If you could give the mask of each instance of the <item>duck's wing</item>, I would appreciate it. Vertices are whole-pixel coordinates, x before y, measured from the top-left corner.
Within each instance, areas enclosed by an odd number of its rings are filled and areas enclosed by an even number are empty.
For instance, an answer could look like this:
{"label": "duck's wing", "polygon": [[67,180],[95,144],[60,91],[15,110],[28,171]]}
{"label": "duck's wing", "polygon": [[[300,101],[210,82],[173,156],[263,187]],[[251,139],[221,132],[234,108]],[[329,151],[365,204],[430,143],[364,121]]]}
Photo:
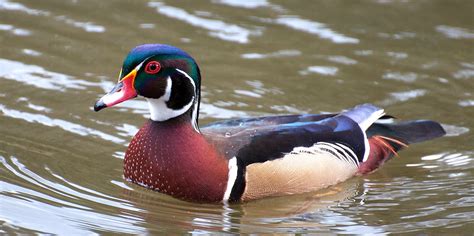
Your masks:
{"label": "duck's wing", "polygon": [[[340,169],[345,177],[334,176],[330,181],[339,181],[355,173],[358,166],[368,155],[368,144],[365,132],[368,126],[383,115],[383,110],[367,104],[359,106],[335,116],[316,121],[304,122],[297,122],[248,128],[235,133],[229,134],[224,137],[210,133],[203,132],[210,140],[221,140],[214,143],[216,148],[229,158],[229,164],[230,170],[228,188],[226,192],[227,200],[238,200],[242,198],[244,191],[261,188],[246,187],[247,182],[246,177],[254,179],[270,177],[261,176],[262,170],[282,181],[292,181],[296,183],[302,183],[294,180],[302,178],[306,175],[314,175],[314,169],[326,165],[325,170]],[[298,193],[300,189],[312,190],[310,186],[303,186],[297,190],[284,190],[275,188],[271,191],[278,193],[282,192]],[[303,171],[298,173],[298,169],[301,169],[302,165],[307,168]],[[320,176],[324,176],[324,173],[316,173]],[[304,160],[297,159],[304,156]],[[319,162],[325,159],[324,163]],[[250,184],[255,187],[255,183]],[[289,186],[286,182],[285,186]]]}
{"label": "duck's wing", "polygon": [[297,151],[301,148],[308,148],[319,142],[336,143],[341,143],[350,148],[356,155],[355,159],[359,160],[364,153],[364,133],[358,124],[351,119],[343,115],[338,116],[327,118],[323,120],[314,122],[299,122],[261,127],[253,129],[246,129],[233,135],[234,136],[229,138],[235,140],[233,143],[244,143],[240,142],[234,142],[237,140],[244,140],[249,142],[231,152],[233,156],[238,157],[239,161],[246,165],[259,162],[263,162],[283,157],[284,155],[293,151]]}
{"label": "duck's wing", "polygon": [[[366,138],[365,132],[370,125],[376,120],[384,115],[383,110],[370,104],[364,104],[338,114],[319,114],[295,115],[273,116],[239,119],[216,122],[201,127],[201,131],[203,135],[229,158],[237,156],[242,159],[247,163],[260,162],[278,158],[282,156],[285,152],[289,152],[298,147],[309,147],[318,142],[344,143],[359,156],[364,153],[363,145],[358,144]],[[261,149],[267,147],[259,155],[251,154],[255,150]]]}

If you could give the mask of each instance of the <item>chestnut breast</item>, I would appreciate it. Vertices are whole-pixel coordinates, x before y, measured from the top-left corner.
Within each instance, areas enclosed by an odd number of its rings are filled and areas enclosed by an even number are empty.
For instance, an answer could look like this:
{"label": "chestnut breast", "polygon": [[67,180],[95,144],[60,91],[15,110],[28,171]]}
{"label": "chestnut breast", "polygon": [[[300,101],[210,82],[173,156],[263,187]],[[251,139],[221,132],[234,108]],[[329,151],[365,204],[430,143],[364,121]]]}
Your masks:
{"label": "chestnut breast", "polygon": [[181,122],[156,122],[149,120],[139,131],[132,140],[126,152],[124,163],[124,176],[128,180],[151,189],[185,200],[209,202],[217,202],[222,200],[226,187],[228,175],[228,161],[220,156],[214,147],[206,141],[202,135],[196,132],[190,124]]}

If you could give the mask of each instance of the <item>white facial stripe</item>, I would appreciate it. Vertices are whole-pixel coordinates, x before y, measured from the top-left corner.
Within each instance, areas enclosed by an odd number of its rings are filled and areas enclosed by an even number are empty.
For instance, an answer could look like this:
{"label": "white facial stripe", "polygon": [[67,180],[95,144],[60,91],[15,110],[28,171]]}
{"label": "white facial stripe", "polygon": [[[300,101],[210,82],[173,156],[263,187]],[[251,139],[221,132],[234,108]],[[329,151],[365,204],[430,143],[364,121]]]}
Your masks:
{"label": "white facial stripe", "polygon": [[145,61],[152,57],[151,55],[150,57],[149,57],[145,59],[139,64],[135,67],[135,70],[139,71],[140,67],[141,68]]}
{"label": "white facial stripe", "polygon": [[118,81],[120,81],[122,77],[123,69],[120,69],[119,76],[118,77]]}
{"label": "white facial stripe", "polygon": [[179,69],[177,69],[175,70],[179,72],[182,74],[187,78],[189,79],[192,84],[194,88],[196,98],[195,101],[193,109],[192,120],[193,128],[198,132],[200,132],[197,123],[197,117],[199,110],[198,112],[199,99],[198,95],[196,92],[196,86],[194,80],[185,72]]}
{"label": "white facial stripe", "polygon": [[194,91],[196,91],[196,86],[193,79],[185,72],[181,70],[176,68],[176,72],[177,71],[179,72],[189,79],[192,84],[194,88]]}
{"label": "white facial stripe", "polygon": [[[135,67],[134,70],[139,71],[139,70],[142,66],[144,62],[150,58],[151,57],[148,57]],[[118,80],[120,81],[122,79],[123,69],[120,70],[120,71]]]}
{"label": "white facial stripe", "polygon": [[237,178],[237,175],[238,169],[236,157],[233,157],[233,158],[229,160],[228,165],[229,169],[227,185],[226,190],[223,197],[223,201],[226,202],[229,200],[231,192]]}
{"label": "white facial stripe", "polygon": [[165,89],[165,93],[163,97],[163,99],[167,102],[169,101],[171,94],[172,84],[172,80],[169,76],[167,79],[167,84]]}

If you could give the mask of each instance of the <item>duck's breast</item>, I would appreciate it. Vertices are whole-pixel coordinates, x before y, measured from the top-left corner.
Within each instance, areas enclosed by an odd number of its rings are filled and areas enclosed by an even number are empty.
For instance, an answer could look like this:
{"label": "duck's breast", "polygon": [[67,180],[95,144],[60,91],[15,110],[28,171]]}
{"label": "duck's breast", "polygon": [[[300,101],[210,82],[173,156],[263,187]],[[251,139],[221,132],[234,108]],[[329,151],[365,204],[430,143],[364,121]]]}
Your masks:
{"label": "duck's breast", "polygon": [[217,153],[213,146],[208,143],[205,139],[190,126],[178,125],[169,125],[165,126],[157,122],[149,121],[140,130],[131,141],[126,153],[124,163],[124,175],[126,179],[130,181],[151,189],[185,200],[207,202],[217,202],[222,200],[227,182],[228,174],[228,162]]}

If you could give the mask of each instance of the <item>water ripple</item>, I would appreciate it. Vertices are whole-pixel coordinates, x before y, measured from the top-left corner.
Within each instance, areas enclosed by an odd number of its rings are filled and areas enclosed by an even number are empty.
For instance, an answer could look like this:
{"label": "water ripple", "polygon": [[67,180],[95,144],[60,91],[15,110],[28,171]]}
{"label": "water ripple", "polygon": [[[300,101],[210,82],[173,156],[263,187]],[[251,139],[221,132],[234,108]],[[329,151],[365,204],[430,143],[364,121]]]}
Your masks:
{"label": "water ripple", "polygon": [[397,92],[393,92],[389,94],[390,97],[380,102],[381,105],[386,106],[394,104],[399,102],[403,102],[420,97],[426,95],[427,91],[428,90],[420,89],[416,89],[414,90],[405,91]]}
{"label": "water ripple", "polygon": [[[443,153],[434,154],[426,156],[421,157],[422,162],[418,163],[414,163],[406,164],[407,167],[419,167],[429,169],[442,168],[439,170],[444,170],[447,168],[455,167],[464,166],[471,164],[472,160],[472,153],[468,152],[456,153],[443,152]],[[460,177],[464,175],[459,173],[455,174],[451,173],[449,177]],[[437,170],[432,170],[435,171]]]}
{"label": "water ripple", "polygon": [[66,131],[83,136],[94,136],[99,137],[105,140],[121,144],[125,142],[125,140],[112,135],[107,134],[103,132],[87,127],[64,120],[60,119],[51,118],[47,116],[41,114],[37,114],[10,109],[5,106],[0,104],[0,110],[4,116],[22,120],[32,123],[38,123],[47,126],[54,127],[58,127]]}
{"label": "water ripple", "polygon": [[121,136],[128,137],[132,137],[137,133],[139,129],[136,126],[128,124],[123,124],[120,126],[116,126],[116,129],[122,132],[117,133]]}
{"label": "water ripple", "polygon": [[401,60],[399,59],[404,59],[408,58],[408,54],[404,52],[396,52],[388,51],[390,52],[385,53],[389,56],[395,59]]}
{"label": "water ripple", "polygon": [[100,86],[100,83],[96,83],[83,80],[75,79],[71,76],[55,72],[48,71],[42,67],[35,65],[30,65],[15,61],[0,58],[0,77],[7,79],[12,80],[44,89],[64,91],[69,88],[76,89],[84,89],[88,86]]}
{"label": "water ripple", "polygon": [[382,78],[385,79],[389,80],[393,80],[405,82],[410,83],[414,82],[417,80],[418,76],[416,73],[410,72],[406,73],[396,72],[388,72],[384,74]]}
{"label": "water ripple", "polygon": [[393,34],[385,33],[378,33],[377,35],[382,38],[387,38],[396,40],[409,39],[414,38],[416,37],[416,33],[410,32],[400,32],[398,33]]}
{"label": "water ripple", "polygon": [[86,31],[86,32],[101,33],[105,32],[106,30],[107,29],[103,26],[92,22],[84,22],[78,21],[71,19],[66,16],[59,16],[55,17],[56,20],[61,21],[69,25],[71,25],[75,27],[80,28]]}
{"label": "water ripple", "polygon": [[329,66],[310,66],[304,70],[299,71],[300,74],[303,75],[307,75],[312,73],[316,73],[321,75],[330,76],[335,76],[337,73],[339,69],[337,67]]}
{"label": "water ripple", "polygon": [[145,29],[151,29],[155,28],[156,25],[152,23],[141,23],[139,26],[140,28]]}
{"label": "water ripple", "polygon": [[22,4],[14,2],[12,2],[8,0],[0,0],[0,10],[17,11],[24,12],[31,15],[41,15],[48,16],[50,13],[46,11],[29,8]]}
{"label": "water ripple", "polygon": [[458,102],[459,105],[463,107],[470,107],[474,106],[474,100],[462,100]]}
{"label": "water ripple", "polygon": [[20,36],[27,36],[31,35],[31,31],[25,29],[19,28],[17,28],[12,25],[4,24],[0,24],[0,31],[6,31],[10,32],[15,35]]}
{"label": "water ripple", "polygon": [[261,94],[246,90],[237,89],[235,90],[234,91],[235,94],[247,96],[257,98],[261,98],[262,96]]}
{"label": "water ripple", "polygon": [[355,50],[354,53],[355,55],[362,56],[369,56],[373,54],[374,53],[373,50]]}
{"label": "water ripple", "polygon": [[23,53],[27,55],[37,57],[42,55],[42,53],[32,49],[26,49],[26,48],[22,50]]}
{"label": "water ripple", "polygon": [[[18,3],[11,2],[7,0],[0,0],[0,10],[17,11],[24,12],[30,15],[43,16],[49,16],[52,14],[47,11],[29,8],[22,4]],[[78,28],[80,28],[88,32],[100,33],[105,32],[105,27],[91,22],[82,22],[71,19],[66,16],[56,16],[55,19]],[[17,35],[30,35],[29,31],[23,30],[21,34]]]}
{"label": "water ripple", "polygon": [[274,23],[286,26],[293,29],[305,32],[316,35],[323,39],[328,39],[334,43],[343,44],[355,44],[359,43],[359,40],[355,38],[346,36],[342,34],[338,33],[331,29],[326,26],[325,24],[318,22],[305,19],[301,19],[297,16],[283,16],[269,22],[274,22]]}
{"label": "water ripple", "polygon": [[456,27],[444,25],[443,25],[436,26],[435,30],[447,37],[453,39],[472,39],[474,38],[474,34],[473,32],[469,32],[469,30],[460,27]]}
{"label": "water ripple", "polygon": [[295,50],[280,50],[278,51],[264,54],[260,53],[246,53],[241,55],[242,58],[247,59],[263,59],[270,58],[289,57],[293,57],[298,56],[302,54],[301,51]]}
{"label": "water ripple", "polygon": [[459,79],[467,79],[474,78],[474,69],[462,69],[457,71],[452,74],[454,78]]}
{"label": "water ripple", "polygon": [[249,115],[248,113],[244,111],[234,110],[216,106],[212,104],[201,104],[200,109],[200,115],[202,114],[203,119],[204,118],[208,118],[225,119],[243,117],[248,117]]}
{"label": "water ripple", "polygon": [[466,127],[453,125],[445,124],[441,124],[443,128],[446,132],[446,135],[447,137],[458,136],[462,135],[470,131],[470,129]]}
{"label": "water ripple", "polygon": [[44,112],[49,113],[53,110],[52,109],[42,106],[31,103],[28,102],[27,107],[28,105],[28,108],[32,109],[32,110]]}
{"label": "water ripple", "polygon": [[[2,200],[2,211],[0,211],[0,218],[7,221],[10,224],[41,232],[60,234],[90,234],[97,230],[121,233],[146,233],[145,229],[138,225],[143,221],[139,218],[131,215],[124,212],[120,214],[110,213],[99,213],[79,203],[72,203],[78,201],[78,199],[92,201],[98,204],[104,204],[115,208],[122,209],[133,212],[139,212],[140,210],[131,206],[123,200],[112,197],[70,182],[48,169],[47,170],[61,182],[54,182],[46,179],[32,171],[25,166],[16,158],[12,157],[8,160],[4,157],[0,155],[0,167],[4,167],[16,176],[36,186],[35,190],[10,183],[1,181],[0,196]],[[58,194],[67,200],[60,199],[51,195]],[[5,213],[8,213],[8,217],[6,217]]]}
{"label": "water ripple", "polygon": [[236,7],[248,8],[252,9],[250,8],[268,7],[272,5],[266,0],[254,0],[250,1],[232,0],[214,0],[213,2],[221,4],[223,4]]}
{"label": "water ripple", "polygon": [[334,62],[341,64],[348,65],[353,65],[357,64],[357,61],[351,58],[344,56],[339,56],[334,55],[336,56],[328,56],[328,60]]}
{"label": "water ripple", "polygon": [[148,6],[156,9],[158,13],[166,16],[172,18],[185,22],[199,28],[202,28],[210,31],[208,35],[227,41],[235,42],[244,44],[250,42],[249,37],[254,36],[261,35],[261,30],[252,30],[233,24],[226,23],[222,21],[214,19],[209,19],[197,16],[189,13],[182,9],[175,7],[165,5],[160,2],[149,2]]}

